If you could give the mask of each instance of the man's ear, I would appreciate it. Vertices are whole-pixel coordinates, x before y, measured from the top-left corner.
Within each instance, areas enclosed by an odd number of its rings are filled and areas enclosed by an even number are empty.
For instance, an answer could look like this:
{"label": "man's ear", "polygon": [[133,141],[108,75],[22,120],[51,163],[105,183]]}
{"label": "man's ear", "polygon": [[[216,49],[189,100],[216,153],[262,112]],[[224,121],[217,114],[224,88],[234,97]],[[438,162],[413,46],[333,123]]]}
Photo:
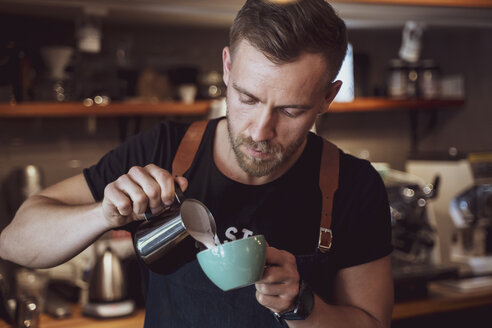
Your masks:
{"label": "man's ear", "polygon": [[231,59],[230,48],[228,47],[224,47],[222,54],[223,64],[223,80],[226,86],[228,85],[229,78],[231,69]]}
{"label": "man's ear", "polygon": [[329,107],[338,93],[342,85],[342,81],[338,80],[332,83],[331,83],[327,90],[326,89],[325,95],[324,104],[322,112],[323,113],[328,111]]}

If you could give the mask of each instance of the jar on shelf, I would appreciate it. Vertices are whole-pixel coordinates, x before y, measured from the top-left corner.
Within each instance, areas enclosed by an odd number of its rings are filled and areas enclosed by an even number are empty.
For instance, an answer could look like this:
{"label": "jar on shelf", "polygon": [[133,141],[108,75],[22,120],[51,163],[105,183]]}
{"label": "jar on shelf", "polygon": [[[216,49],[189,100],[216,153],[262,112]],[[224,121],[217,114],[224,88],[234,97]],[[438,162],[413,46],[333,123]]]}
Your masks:
{"label": "jar on shelf", "polygon": [[429,59],[421,61],[419,84],[419,94],[421,98],[428,99],[434,99],[439,98],[440,94],[440,71],[434,60]]}
{"label": "jar on shelf", "polygon": [[388,83],[388,96],[392,98],[398,98],[396,99],[406,98],[407,86],[407,82],[408,68],[406,62],[400,59],[392,59],[389,64],[389,71],[387,85]]}
{"label": "jar on shelf", "polygon": [[414,98],[418,97],[418,91],[419,73],[420,63],[416,62],[414,63],[408,63],[407,79],[406,88],[406,97],[409,98]]}

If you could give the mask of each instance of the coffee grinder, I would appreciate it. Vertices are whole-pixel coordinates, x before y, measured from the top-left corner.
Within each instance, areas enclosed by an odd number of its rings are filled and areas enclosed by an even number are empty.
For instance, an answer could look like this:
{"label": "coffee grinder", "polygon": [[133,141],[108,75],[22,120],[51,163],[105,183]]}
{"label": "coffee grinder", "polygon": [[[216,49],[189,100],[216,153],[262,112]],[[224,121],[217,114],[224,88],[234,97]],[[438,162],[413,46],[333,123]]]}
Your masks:
{"label": "coffee grinder", "polygon": [[457,270],[455,266],[443,265],[440,258],[439,239],[436,229],[436,223],[432,203],[439,193],[440,183],[440,177],[435,175],[433,183],[427,183],[420,177],[404,172],[391,169],[381,163],[373,163],[383,179],[387,191],[391,217],[392,231],[392,242],[394,249],[391,257],[392,269],[395,291],[395,299],[400,300],[419,298],[427,295],[427,286],[428,282],[457,276]]}
{"label": "coffee grinder", "polygon": [[485,274],[492,274],[492,153],[475,153],[468,156],[469,161],[473,172],[474,184],[458,193],[451,201],[449,207],[449,212],[456,229],[451,246],[451,259],[452,261],[463,265],[462,269],[464,274],[478,275]]}

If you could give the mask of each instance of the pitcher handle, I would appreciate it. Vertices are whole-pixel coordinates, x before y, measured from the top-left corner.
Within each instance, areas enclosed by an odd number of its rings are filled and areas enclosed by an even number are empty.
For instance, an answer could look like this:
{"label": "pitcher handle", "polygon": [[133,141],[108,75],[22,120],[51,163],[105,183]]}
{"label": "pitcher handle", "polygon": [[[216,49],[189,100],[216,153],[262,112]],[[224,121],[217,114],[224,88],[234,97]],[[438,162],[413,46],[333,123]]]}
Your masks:
{"label": "pitcher handle", "polygon": [[[184,201],[185,197],[184,194],[179,185],[176,181],[174,184],[175,188],[175,199],[178,204],[180,204]],[[153,215],[149,206],[148,206],[144,215],[145,220],[148,221],[153,217]]]}

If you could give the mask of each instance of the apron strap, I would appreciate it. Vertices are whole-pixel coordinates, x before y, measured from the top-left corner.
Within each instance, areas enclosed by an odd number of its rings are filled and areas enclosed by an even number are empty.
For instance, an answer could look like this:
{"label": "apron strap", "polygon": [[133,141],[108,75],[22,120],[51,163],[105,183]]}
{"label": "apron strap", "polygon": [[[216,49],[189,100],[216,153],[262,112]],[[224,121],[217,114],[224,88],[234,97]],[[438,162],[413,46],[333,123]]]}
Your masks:
{"label": "apron strap", "polygon": [[322,195],[322,205],[320,231],[319,235],[318,248],[322,253],[328,252],[332,246],[333,234],[331,229],[333,200],[335,192],[338,188],[339,178],[339,148],[327,140],[323,139],[323,145],[320,168],[319,185]]}
{"label": "apron strap", "polygon": [[[318,249],[324,253],[330,250],[332,244],[333,234],[331,229],[333,200],[336,191],[338,187],[339,177],[339,149],[333,144],[323,138],[323,145],[320,168],[319,185],[322,195],[322,205],[320,229],[318,245]],[[182,176],[190,167],[192,163],[200,144],[207,125],[209,120],[194,121],[189,127],[180,143],[172,164],[172,173],[173,177]]]}
{"label": "apron strap", "polygon": [[189,127],[179,145],[175,156],[173,160],[172,167],[172,177],[182,176],[190,167],[192,163],[200,144],[207,125],[209,121],[207,120],[193,122]]}

